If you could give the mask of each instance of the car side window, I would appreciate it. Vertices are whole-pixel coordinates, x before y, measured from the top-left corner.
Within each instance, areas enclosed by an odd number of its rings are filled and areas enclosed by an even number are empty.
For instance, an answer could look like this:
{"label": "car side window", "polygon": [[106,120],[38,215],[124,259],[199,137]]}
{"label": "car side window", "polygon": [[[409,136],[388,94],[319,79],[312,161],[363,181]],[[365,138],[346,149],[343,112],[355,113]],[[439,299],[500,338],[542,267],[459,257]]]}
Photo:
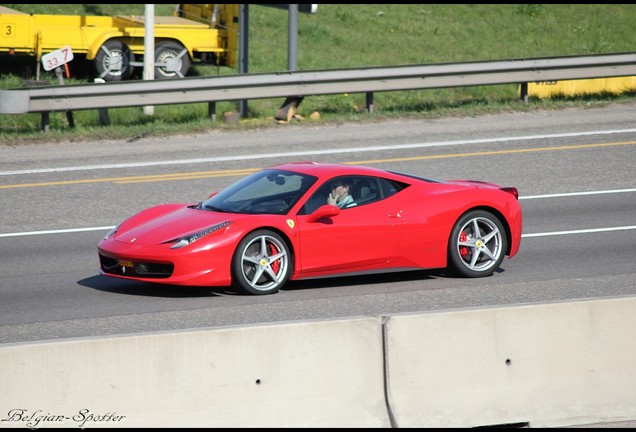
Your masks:
{"label": "car side window", "polygon": [[382,198],[380,187],[378,185],[378,178],[373,177],[358,176],[360,177],[355,177],[352,189],[352,195],[357,205],[362,205],[377,201]]}
{"label": "car side window", "polygon": [[333,189],[334,185],[344,183],[351,185],[350,192],[354,202],[349,205],[342,208],[343,210],[369,204],[389,197],[397,193],[409,185],[382,178],[367,176],[343,176],[330,179],[314,192],[299,212],[300,215],[310,214],[321,206],[327,204],[327,197]]}
{"label": "car side window", "polygon": [[409,185],[382,178],[372,177],[356,177],[352,194],[358,205],[363,205],[385,199],[397,193]]}
{"label": "car side window", "polygon": [[[302,215],[311,213],[321,206],[329,203],[328,198],[332,193],[337,194],[343,194],[343,185],[347,191],[345,195],[350,194],[352,188],[353,176],[338,176],[330,179],[324,182],[323,185],[316,190],[301,209],[298,214]],[[337,206],[344,210],[356,206],[355,200],[352,201],[351,196]],[[345,197],[338,195],[337,200],[339,201]]]}

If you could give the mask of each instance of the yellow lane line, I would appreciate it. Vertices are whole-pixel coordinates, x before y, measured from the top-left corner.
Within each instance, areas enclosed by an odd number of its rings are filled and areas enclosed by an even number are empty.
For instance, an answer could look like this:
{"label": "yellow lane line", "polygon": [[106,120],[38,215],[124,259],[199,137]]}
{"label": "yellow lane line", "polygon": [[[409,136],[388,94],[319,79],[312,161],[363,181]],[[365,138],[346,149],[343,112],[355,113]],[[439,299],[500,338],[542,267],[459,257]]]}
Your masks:
{"label": "yellow lane line", "polygon": [[254,168],[249,169],[233,170],[211,171],[185,173],[167,174],[140,176],[105,178],[60,181],[52,182],[4,185],[0,185],[0,189],[7,189],[27,187],[33,187],[50,186],[106,182],[117,183],[125,183],[176,180],[181,180],[193,178],[201,178],[227,176],[242,175],[246,175],[258,170]]}
{"label": "yellow lane line", "polygon": [[584,144],[568,146],[548,147],[539,147],[523,149],[493,151],[475,152],[454,154],[434,155],[397,158],[372,160],[348,162],[344,163],[353,165],[362,164],[366,164],[388,162],[421,160],[479,156],[485,156],[506,154],[525,153],[550,151],[567,150],[573,150],[589,148],[604,147],[610,147],[636,144],[636,141],[631,141],[629,142],[606,143],[598,144]]}
{"label": "yellow lane line", "polygon": [[[181,180],[246,175],[256,171],[261,168],[245,168],[247,169],[229,170],[203,171],[186,173],[167,174],[89,179],[35,183],[4,185],[0,185],[0,189],[8,189],[65,185],[109,182],[119,184]],[[567,146],[547,147],[537,147],[524,149],[504,150],[448,154],[392,158],[363,160],[343,163],[353,165],[365,165],[390,162],[424,160],[497,155],[554,151],[586,149],[604,147],[613,147],[636,144],[636,141],[594,144],[583,144]]]}

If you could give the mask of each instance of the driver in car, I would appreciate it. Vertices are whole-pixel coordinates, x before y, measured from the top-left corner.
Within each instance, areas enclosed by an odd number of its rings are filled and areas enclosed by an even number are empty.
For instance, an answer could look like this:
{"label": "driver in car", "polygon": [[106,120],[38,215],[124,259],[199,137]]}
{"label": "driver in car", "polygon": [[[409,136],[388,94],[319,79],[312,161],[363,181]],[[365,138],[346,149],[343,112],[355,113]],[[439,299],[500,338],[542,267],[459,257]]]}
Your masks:
{"label": "driver in car", "polygon": [[327,198],[327,204],[335,205],[341,208],[351,207],[356,205],[351,194],[350,196],[351,184],[344,181],[339,181],[334,183],[331,187],[331,191]]}

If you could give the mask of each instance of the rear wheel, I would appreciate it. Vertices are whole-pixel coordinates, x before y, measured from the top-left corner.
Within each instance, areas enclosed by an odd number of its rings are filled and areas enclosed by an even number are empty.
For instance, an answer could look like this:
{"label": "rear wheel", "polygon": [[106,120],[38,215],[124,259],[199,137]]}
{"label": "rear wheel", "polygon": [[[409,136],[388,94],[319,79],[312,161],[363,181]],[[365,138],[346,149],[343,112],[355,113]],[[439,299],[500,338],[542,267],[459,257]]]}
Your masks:
{"label": "rear wheel", "polygon": [[180,78],[184,78],[190,67],[191,62],[188,52],[181,44],[170,41],[164,41],[156,45],[155,50],[155,63],[162,66],[155,66],[155,79]]}
{"label": "rear wheel", "polygon": [[134,54],[126,44],[117,40],[109,40],[100,47],[94,61],[95,68],[98,76],[106,81],[119,81],[128,79],[132,75],[134,68],[132,64],[134,61]]}
{"label": "rear wheel", "polygon": [[483,210],[474,210],[463,215],[456,223],[451,233],[448,246],[448,257],[449,267],[456,273],[465,277],[482,277],[492,275],[501,265],[507,249],[507,238],[503,226],[497,217],[491,213]]}
{"label": "rear wheel", "polygon": [[281,236],[270,230],[258,230],[247,235],[239,244],[233,256],[232,267],[233,282],[239,288],[248,294],[259,295],[276,293],[285,283],[291,274],[293,259],[286,243]]}

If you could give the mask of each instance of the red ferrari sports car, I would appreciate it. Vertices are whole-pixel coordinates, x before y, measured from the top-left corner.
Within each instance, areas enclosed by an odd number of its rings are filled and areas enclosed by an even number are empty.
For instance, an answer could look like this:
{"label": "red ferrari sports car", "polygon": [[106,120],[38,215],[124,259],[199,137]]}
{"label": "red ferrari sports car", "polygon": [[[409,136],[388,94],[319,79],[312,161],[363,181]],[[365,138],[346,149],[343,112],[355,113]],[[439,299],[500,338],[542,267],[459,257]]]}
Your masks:
{"label": "red ferrari sports car", "polygon": [[[370,167],[309,162],[298,162],[274,166],[251,174],[199,203],[166,204],[149,208],[121,222],[98,243],[100,275],[156,283],[199,286],[234,286],[246,293],[258,295],[275,293],[289,280],[389,271],[447,268],[459,277],[482,277],[492,275],[500,266],[505,256],[512,257],[519,251],[522,231],[522,212],[517,189],[479,181],[459,180],[445,181]],[[336,203],[332,195],[346,189],[351,197]]]}

